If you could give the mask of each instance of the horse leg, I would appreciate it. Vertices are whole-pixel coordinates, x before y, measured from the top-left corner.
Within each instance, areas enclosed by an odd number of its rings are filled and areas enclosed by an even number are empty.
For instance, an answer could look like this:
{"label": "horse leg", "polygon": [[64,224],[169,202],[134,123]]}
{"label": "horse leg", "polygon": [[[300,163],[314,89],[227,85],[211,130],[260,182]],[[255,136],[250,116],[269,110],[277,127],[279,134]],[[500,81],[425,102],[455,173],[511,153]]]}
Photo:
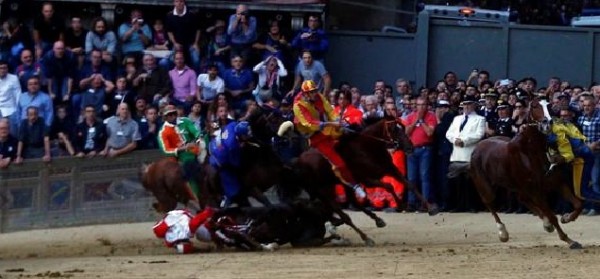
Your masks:
{"label": "horse leg", "polygon": [[540,205],[540,209],[543,214],[549,221],[551,225],[555,228],[560,239],[568,244],[570,249],[581,249],[582,245],[576,241],[570,239],[560,226],[557,218],[554,212],[550,208],[547,204]]}
{"label": "horse leg", "polygon": [[485,178],[475,174],[473,177],[473,182],[478,193],[482,201],[486,207],[490,212],[495,220],[498,230],[498,237],[501,242],[507,242],[509,239],[509,234],[505,226],[499,217],[496,211],[493,206],[493,203],[496,197],[495,189],[489,181]]}
{"label": "horse leg", "polygon": [[[353,195],[349,195],[348,198],[354,201],[354,205],[364,213],[368,216],[375,221],[376,226],[380,228],[385,227],[386,225],[385,221],[379,217],[374,213],[356,201],[356,197]],[[396,200],[397,204],[400,204],[397,195],[394,193],[393,188],[390,184],[384,183],[377,180],[367,180],[364,185],[368,188],[381,187],[392,194]]]}
{"label": "horse leg", "polygon": [[565,224],[576,220],[582,211],[583,209],[583,204],[582,200],[578,198],[573,194],[568,185],[563,184],[561,187],[561,195],[564,199],[568,201],[573,205],[574,209],[572,212],[564,214],[561,218],[561,223]]}
{"label": "horse leg", "polygon": [[[422,204],[427,206],[429,216],[437,215],[439,213],[439,209],[437,205],[433,203],[429,203],[423,196],[419,190],[403,175],[396,169],[393,170],[392,175],[396,180],[404,185],[415,194],[415,195]],[[392,194],[398,204],[400,204],[400,198],[393,192],[393,188],[389,185],[389,189],[385,189]]]}
{"label": "horse leg", "polygon": [[336,213],[344,223],[351,227],[361,238],[365,243],[368,246],[374,246],[375,242],[370,238],[352,222],[351,218],[339,207],[335,201],[333,201],[329,204],[334,213]]}

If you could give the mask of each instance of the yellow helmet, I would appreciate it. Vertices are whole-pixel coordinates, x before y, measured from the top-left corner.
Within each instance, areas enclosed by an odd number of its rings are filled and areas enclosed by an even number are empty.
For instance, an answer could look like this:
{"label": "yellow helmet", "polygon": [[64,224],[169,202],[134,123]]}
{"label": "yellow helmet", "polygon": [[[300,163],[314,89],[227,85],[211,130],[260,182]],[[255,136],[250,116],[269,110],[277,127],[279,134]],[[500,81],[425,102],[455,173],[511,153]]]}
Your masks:
{"label": "yellow helmet", "polygon": [[310,92],[316,90],[318,90],[316,83],[312,80],[305,80],[301,85],[301,91],[305,93]]}

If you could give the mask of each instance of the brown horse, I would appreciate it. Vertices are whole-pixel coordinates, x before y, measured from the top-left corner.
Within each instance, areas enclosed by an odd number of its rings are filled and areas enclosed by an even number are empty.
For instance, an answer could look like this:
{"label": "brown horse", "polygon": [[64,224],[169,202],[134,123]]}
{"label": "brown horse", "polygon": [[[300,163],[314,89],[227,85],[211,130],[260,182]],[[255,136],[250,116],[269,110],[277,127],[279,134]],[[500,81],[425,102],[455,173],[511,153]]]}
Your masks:
{"label": "brown horse", "polygon": [[580,244],[567,236],[560,226],[553,210],[549,203],[549,197],[551,193],[558,192],[567,200],[573,204],[575,211],[562,217],[563,223],[575,220],[581,211],[582,202],[574,196],[565,180],[559,172],[553,173],[550,168],[550,163],[546,154],[548,149],[547,142],[547,134],[550,129],[549,117],[546,107],[535,99],[529,106],[529,117],[530,123],[526,124],[517,136],[512,139],[504,137],[492,137],[479,142],[472,154],[469,171],[475,186],[482,200],[493,216],[499,230],[499,237],[502,242],[507,242],[510,236],[492,205],[496,197],[496,187],[503,187],[518,194],[519,200],[533,212],[543,219],[546,231],[551,232],[556,228],[559,238],[568,243],[570,248],[574,249],[581,248]]}
{"label": "brown horse", "polygon": [[140,179],[144,188],[151,192],[159,202],[153,204],[154,209],[159,212],[164,213],[175,209],[178,203],[184,204],[191,209],[199,209],[199,201],[188,187],[183,175],[183,171],[175,158],[171,157],[164,157],[155,162],[148,165],[143,165],[140,174]]}
{"label": "brown horse", "polygon": [[[381,178],[386,175],[392,176],[415,192],[419,199],[428,206],[430,215],[435,215],[438,211],[437,206],[428,203],[419,192],[399,171],[394,165],[387,149],[401,148],[408,153],[412,152],[412,144],[406,136],[404,126],[394,118],[386,118],[368,126],[361,132],[347,133],[340,138],[336,150],[345,161],[348,167],[357,181],[367,187],[382,187],[394,197],[397,203],[401,205],[401,201],[390,184],[381,182]],[[341,222],[353,228],[367,245],[375,244],[365,233],[355,226],[349,216],[343,211],[335,199],[335,185],[339,183],[339,179],[335,175],[329,162],[316,150],[312,148],[300,155],[294,167],[297,173],[296,177],[302,179],[300,185],[311,197],[320,199],[331,212],[336,214],[341,218]],[[382,227],[386,225],[384,221],[372,212],[359,204],[353,203],[366,214],[375,220],[377,226]],[[339,220],[333,220],[336,225],[340,224]],[[349,197],[353,199],[352,193]]]}

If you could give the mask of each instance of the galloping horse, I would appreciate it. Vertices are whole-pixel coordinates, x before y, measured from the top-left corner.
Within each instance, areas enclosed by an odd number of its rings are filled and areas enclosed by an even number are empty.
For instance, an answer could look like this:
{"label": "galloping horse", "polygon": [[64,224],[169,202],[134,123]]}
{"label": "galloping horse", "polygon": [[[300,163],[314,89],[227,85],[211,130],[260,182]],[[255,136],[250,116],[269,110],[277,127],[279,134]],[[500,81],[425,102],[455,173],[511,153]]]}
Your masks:
{"label": "galloping horse", "polygon": [[[391,176],[414,191],[419,199],[428,206],[430,215],[435,215],[438,211],[437,206],[428,203],[417,190],[400,172],[394,165],[388,149],[402,148],[409,154],[412,150],[412,145],[406,136],[404,126],[394,118],[386,118],[368,126],[360,132],[347,133],[341,136],[335,148],[344,160],[357,182],[362,184],[366,187],[382,187],[394,197],[397,203],[401,204],[400,198],[395,194],[391,185],[380,181],[385,174]],[[327,206],[331,213],[337,214],[341,220],[331,220],[337,225],[344,223],[353,228],[367,245],[373,245],[374,241],[358,228],[353,223],[349,216],[341,208],[335,198],[335,185],[341,182],[335,175],[329,162],[316,149],[312,148],[301,154],[293,168],[297,173],[296,177],[301,179],[296,185],[306,190],[311,197],[319,199]],[[386,226],[385,222],[369,210],[356,203],[354,204],[375,221],[378,227]],[[354,199],[354,195],[349,195],[350,199]],[[280,129],[279,135],[285,132]]]}
{"label": "galloping horse", "polygon": [[567,200],[571,202],[575,208],[574,212],[564,215],[560,221],[565,223],[575,220],[581,211],[583,202],[574,196],[569,187],[570,183],[566,181],[561,173],[551,170],[547,154],[547,134],[550,130],[550,118],[546,106],[537,100],[533,100],[529,106],[529,123],[525,124],[522,130],[512,139],[505,137],[492,137],[479,142],[472,154],[469,171],[480,197],[495,219],[499,232],[499,241],[506,242],[509,238],[509,234],[492,205],[496,197],[496,187],[503,187],[511,191],[517,192],[520,201],[543,220],[546,231],[551,232],[556,228],[559,238],[568,243],[570,248],[574,249],[581,248],[580,244],[567,236],[560,226],[553,210],[549,203],[549,194],[557,191]]}

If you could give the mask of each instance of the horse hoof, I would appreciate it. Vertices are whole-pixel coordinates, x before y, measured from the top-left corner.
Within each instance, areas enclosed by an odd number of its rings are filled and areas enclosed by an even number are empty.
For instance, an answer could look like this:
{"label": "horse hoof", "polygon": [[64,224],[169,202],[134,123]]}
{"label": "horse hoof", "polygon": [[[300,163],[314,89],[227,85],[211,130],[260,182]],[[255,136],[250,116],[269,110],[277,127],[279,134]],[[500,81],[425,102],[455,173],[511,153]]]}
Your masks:
{"label": "horse hoof", "polygon": [[570,249],[581,249],[583,248],[581,244],[575,241],[573,241],[569,246]]}
{"label": "horse hoof", "polygon": [[372,239],[368,238],[365,241],[365,245],[369,247],[374,247],[375,245],[375,243]]}
{"label": "horse hoof", "polygon": [[387,224],[381,219],[377,219],[375,222],[377,227],[380,228],[385,227]]}
{"label": "horse hoof", "polygon": [[509,238],[508,234],[502,235],[504,234],[500,234],[499,236],[499,240],[502,242],[508,242]]}
{"label": "horse hoof", "polygon": [[566,224],[570,222],[571,222],[570,214],[568,213],[563,215],[562,215],[560,219],[560,221],[562,224]]}
{"label": "horse hoof", "polygon": [[429,216],[434,216],[438,214],[439,212],[439,207],[437,205],[433,204],[429,207],[429,208],[428,212]]}
{"label": "horse hoof", "polygon": [[543,226],[545,231],[549,233],[551,233],[555,231],[555,229],[553,225],[549,224],[548,225],[544,224],[544,226]]}

